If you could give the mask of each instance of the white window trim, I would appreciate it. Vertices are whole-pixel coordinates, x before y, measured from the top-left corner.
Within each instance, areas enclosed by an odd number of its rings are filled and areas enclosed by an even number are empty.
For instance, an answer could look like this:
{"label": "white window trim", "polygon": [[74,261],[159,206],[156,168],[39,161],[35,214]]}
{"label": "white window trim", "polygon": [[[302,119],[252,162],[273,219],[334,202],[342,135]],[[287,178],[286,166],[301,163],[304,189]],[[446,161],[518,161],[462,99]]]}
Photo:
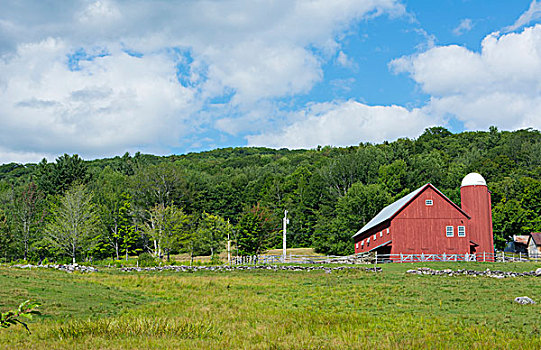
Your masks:
{"label": "white window trim", "polygon": [[377,238],[377,234],[374,234],[373,237],[374,242]]}
{"label": "white window trim", "polygon": [[452,226],[446,226],[446,237],[454,237],[454,227]]}
{"label": "white window trim", "polygon": [[433,201],[432,199],[429,199],[425,200],[425,205],[427,206],[431,206],[433,205]]}
{"label": "white window trim", "polygon": [[458,237],[466,237],[466,230],[465,226],[458,226],[457,229],[457,233]]}
{"label": "white window trim", "polygon": [[387,230],[387,234],[391,233],[390,232],[390,229],[389,228],[385,229]]}
{"label": "white window trim", "polygon": [[380,237],[384,236],[383,235],[383,231],[380,232]]}

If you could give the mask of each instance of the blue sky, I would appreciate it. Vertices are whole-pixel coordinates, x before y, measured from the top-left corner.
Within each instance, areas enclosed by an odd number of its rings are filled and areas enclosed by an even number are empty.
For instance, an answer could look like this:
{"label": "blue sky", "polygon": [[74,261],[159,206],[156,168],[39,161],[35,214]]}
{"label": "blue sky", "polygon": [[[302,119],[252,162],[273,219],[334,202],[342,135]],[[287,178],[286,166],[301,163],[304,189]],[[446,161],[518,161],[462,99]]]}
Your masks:
{"label": "blue sky", "polygon": [[45,157],[51,160],[63,153],[77,153],[88,159],[139,151],[157,154],[183,153],[232,146],[257,146],[299,148],[313,148],[319,145],[341,146],[419,136],[427,126],[442,125],[455,132],[487,129],[491,124],[507,131],[526,127],[541,128],[541,5],[538,1],[470,0],[409,1],[391,0],[295,0],[176,1],[81,0],[68,2],[1,1],[0,11],[0,162],[35,162]]}

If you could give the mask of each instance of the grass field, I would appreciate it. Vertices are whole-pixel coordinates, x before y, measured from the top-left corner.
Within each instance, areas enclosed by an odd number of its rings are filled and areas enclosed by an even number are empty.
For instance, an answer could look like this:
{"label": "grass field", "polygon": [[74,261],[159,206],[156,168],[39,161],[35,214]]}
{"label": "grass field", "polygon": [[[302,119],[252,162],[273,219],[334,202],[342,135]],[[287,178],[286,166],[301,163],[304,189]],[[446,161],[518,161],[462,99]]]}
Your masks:
{"label": "grass field", "polygon": [[[0,348],[27,349],[69,349],[73,348],[106,349],[174,348],[189,349],[348,349],[385,348],[486,349],[541,349],[541,280],[538,276],[503,279],[461,276],[454,277],[406,275],[405,270],[415,267],[456,268],[528,271],[541,266],[529,263],[426,263],[422,264],[385,264],[381,273],[358,271],[331,272],[255,271],[180,273],[168,272],[123,273],[113,269],[85,275],[46,270],[22,270],[0,267],[0,310],[4,311],[27,299],[41,302],[43,315],[29,323],[32,334],[28,336],[21,327],[0,330]],[[537,301],[537,305],[519,305],[513,302],[514,297],[525,295]]]}

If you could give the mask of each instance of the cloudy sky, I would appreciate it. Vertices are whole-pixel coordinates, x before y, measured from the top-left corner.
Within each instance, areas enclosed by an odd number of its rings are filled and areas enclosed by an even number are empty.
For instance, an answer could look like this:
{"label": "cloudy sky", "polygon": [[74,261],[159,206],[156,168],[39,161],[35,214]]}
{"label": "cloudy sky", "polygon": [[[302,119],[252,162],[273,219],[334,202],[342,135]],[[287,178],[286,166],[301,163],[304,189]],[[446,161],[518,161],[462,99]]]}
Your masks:
{"label": "cloudy sky", "polygon": [[35,162],[46,156],[50,160],[63,153],[77,153],[87,159],[134,153],[175,154],[233,146],[257,146],[299,148],[313,148],[319,145],[349,145],[418,136],[427,126],[442,125],[453,131],[486,130],[491,124],[505,130],[532,127],[541,130],[541,23],[541,0],[449,0],[427,1],[385,0],[240,0],[234,1],[56,0],[0,1],[0,162]]}

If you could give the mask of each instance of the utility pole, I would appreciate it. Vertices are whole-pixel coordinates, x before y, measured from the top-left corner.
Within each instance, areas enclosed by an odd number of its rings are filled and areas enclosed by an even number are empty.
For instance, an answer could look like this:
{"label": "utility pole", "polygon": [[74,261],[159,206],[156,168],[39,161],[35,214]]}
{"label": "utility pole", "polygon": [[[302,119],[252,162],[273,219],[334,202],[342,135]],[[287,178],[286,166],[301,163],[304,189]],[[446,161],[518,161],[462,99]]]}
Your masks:
{"label": "utility pole", "polygon": [[227,229],[228,227],[227,234],[227,248],[228,264],[231,265],[231,249],[230,232],[230,227],[229,218],[228,220]]}
{"label": "utility pole", "polygon": [[289,218],[288,220],[287,215],[288,211],[286,210],[284,211],[283,226],[283,250],[282,259],[284,264],[286,261],[286,251],[287,245],[286,241],[287,225],[289,222]]}

